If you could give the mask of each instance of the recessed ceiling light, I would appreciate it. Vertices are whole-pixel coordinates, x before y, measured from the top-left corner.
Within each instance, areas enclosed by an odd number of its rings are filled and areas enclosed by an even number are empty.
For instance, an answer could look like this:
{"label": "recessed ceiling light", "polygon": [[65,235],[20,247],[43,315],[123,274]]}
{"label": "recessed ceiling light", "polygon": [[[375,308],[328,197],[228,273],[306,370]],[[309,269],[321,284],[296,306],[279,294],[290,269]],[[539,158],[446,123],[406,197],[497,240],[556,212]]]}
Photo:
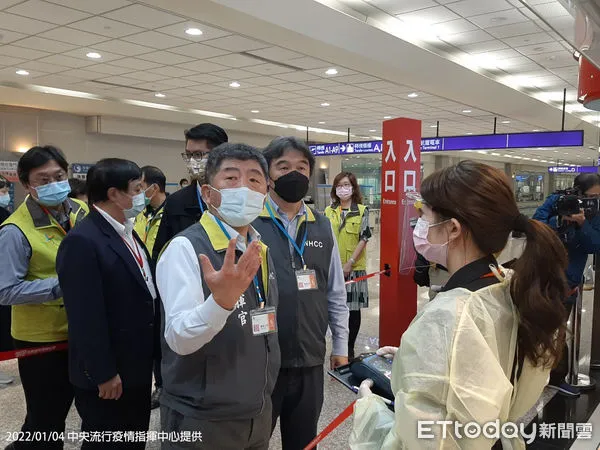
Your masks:
{"label": "recessed ceiling light", "polygon": [[505,120],[500,123],[504,124],[507,124],[512,123],[508,120]]}
{"label": "recessed ceiling light", "polygon": [[185,30],[185,33],[192,36],[198,36],[203,34],[203,33],[200,29],[196,28],[189,28]]}
{"label": "recessed ceiling light", "polygon": [[251,110],[251,114],[252,113],[256,114],[260,112],[259,110]]}
{"label": "recessed ceiling light", "polygon": [[537,129],[534,129],[531,131],[535,132],[539,132],[541,130]]}
{"label": "recessed ceiling light", "polygon": [[413,93],[408,94],[409,99],[410,98],[414,98],[418,97],[418,93],[413,92]]}
{"label": "recessed ceiling light", "polygon": [[239,88],[241,86],[239,82],[235,81],[229,84],[230,87],[235,88]]}
{"label": "recessed ceiling light", "polygon": [[330,104],[325,102],[326,103],[321,103],[322,108],[323,107],[327,107],[331,105]]}
{"label": "recessed ceiling light", "polygon": [[338,73],[337,69],[333,68],[331,68],[329,69],[325,72],[327,75],[337,75]]}
{"label": "recessed ceiling light", "polygon": [[317,123],[321,124],[325,124],[327,122],[321,121]]}
{"label": "recessed ceiling light", "polygon": [[100,59],[102,55],[96,52],[90,52],[86,54],[87,57],[93,59]]}
{"label": "recessed ceiling light", "polygon": [[160,98],[165,98],[166,96],[165,94],[161,93],[155,93],[155,95],[154,93],[155,97]]}
{"label": "recessed ceiling light", "polygon": [[430,128],[437,128],[437,125],[430,125]]}
{"label": "recessed ceiling light", "polygon": [[390,119],[393,117],[391,116],[384,116],[384,119]]}
{"label": "recessed ceiling light", "polygon": [[466,113],[470,113],[473,111],[469,109],[466,109],[461,112]]}
{"label": "recessed ceiling light", "polygon": [[472,135],[474,133],[471,132],[469,132],[465,134],[469,135]]}
{"label": "recessed ceiling light", "polygon": [[24,70],[21,69],[16,71],[16,74],[23,76],[25,76],[29,75],[29,72],[25,70]]}
{"label": "recessed ceiling light", "polygon": [[370,132],[375,132],[378,130],[372,129],[370,130],[368,131]]}

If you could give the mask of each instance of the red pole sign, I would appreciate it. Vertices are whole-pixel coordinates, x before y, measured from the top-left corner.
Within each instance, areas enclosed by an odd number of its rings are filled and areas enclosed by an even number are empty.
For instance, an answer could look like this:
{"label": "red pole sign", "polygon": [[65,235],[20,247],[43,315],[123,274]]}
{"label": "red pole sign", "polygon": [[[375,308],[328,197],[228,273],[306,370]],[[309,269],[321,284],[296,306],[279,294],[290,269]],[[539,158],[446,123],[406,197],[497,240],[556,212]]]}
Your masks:
{"label": "red pole sign", "polygon": [[391,272],[389,277],[383,276],[380,281],[379,346],[389,345],[398,346],[402,335],[416,314],[417,298],[417,288],[412,278],[412,271],[405,270],[414,264],[414,250],[410,225],[408,218],[417,215],[412,203],[408,204],[405,193],[418,190],[420,183],[420,161],[421,121],[403,118],[383,121],[381,211],[380,262],[381,271],[389,264]]}

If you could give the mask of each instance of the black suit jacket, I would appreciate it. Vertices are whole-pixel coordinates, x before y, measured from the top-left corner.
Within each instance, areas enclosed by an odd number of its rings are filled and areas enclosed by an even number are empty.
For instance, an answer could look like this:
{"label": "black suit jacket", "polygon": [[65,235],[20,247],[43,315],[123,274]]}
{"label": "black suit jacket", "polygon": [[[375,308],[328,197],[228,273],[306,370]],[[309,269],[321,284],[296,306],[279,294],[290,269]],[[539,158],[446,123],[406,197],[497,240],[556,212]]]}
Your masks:
{"label": "black suit jacket", "polygon": [[[156,262],[160,253],[165,245],[178,234],[199,221],[202,215],[202,211],[199,205],[197,190],[197,184],[194,180],[190,185],[168,196],[166,200],[153,251],[152,259]],[[206,211],[206,206],[202,200],[202,206]]]}
{"label": "black suit jacket", "polygon": [[[94,389],[119,373],[124,388],[151,386],[154,346],[154,302],[136,261],[120,236],[99,212],[92,208],[89,215],[70,231],[61,244],[57,256],[57,271],[68,319],[69,329],[69,373],[72,384],[83,389]],[[144,245],[134,231],[140,249],[146,250]]]}

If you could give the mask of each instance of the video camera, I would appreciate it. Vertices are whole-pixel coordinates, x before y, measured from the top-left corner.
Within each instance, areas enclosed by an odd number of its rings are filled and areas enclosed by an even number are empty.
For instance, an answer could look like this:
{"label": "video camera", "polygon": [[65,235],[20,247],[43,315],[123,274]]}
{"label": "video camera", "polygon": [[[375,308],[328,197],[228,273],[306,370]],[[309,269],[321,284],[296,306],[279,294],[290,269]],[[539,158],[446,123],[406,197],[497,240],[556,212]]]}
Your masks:
{"label": "video camera", "polygon": [[600,198],[584,197],[578,195],[578,191],[574,189],[567,189],[565,190],[557,191],[554,193],[560,196],[554,206],[554,213],[560,217],[575,215],[580,213],[582,209],[587,219],[597,216],[600,210]]}

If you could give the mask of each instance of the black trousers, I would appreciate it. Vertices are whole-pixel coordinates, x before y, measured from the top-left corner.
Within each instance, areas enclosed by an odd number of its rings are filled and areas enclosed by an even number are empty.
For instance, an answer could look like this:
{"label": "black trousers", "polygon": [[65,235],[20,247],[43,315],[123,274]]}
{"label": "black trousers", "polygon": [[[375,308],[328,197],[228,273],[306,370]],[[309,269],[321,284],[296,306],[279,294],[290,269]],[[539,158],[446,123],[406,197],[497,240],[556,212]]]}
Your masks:
{"label": "black trousers", "polygon": [[257,417],[250,419],[216,420],[206,420],[185,416],[177,411],[161,404],[161,429],[169,434],[174,432],[176,436],[181,436],[183,431],[197,434],[185,442],[163,441],[161,445],[161,450],[170,450],[194,448],[205,450],[268,450],[271,431],[272,407],[268,397],[262,412]]}
{"label": "black trousers", "polygon": [[349,358],[353,359],[355,355],[355,345],[358,334],[361,324],[361,313],[360,309],[355,311],[349,311],[349,333],[348,354]]}
{"label": "black trousers", "polygon": [[273,411],[272,430],[274,430],[278,417],[280,420],[280,426],[283,450],[301,450],[305,447],[316,437],[318,422],[323,402],[324,378],[323,365],[313,367],[303,368],[284,368],[280,370],[274,391],[272,395]]}
{"label": "black trousers", "polygon": [[[151,385],[142,388],[136,387],[130,388],[124,387],[122,395],[119,400],[103,400],[98,395],[98,390],[91,390],[75,387],[75,405],[82,420],[81,431],[90,433],[97,432],[117,432],[140,431],[147,432],[149,427],[150,411]],[[83,442],[80,449],[145,449],[145,442],[108,442],[100,440],[99,442]]]}
{"label": "black trousers", "polygon": [[155,340],[155,344],[154,348],[155,353],[153,371],[155,383],[155,388],[162,388],[163,382],[161,371],[161,363],[162,359],[161,348],[161,332],[162,308],[161,301],[158,295],[155,300],[155,309],[154,307],[155,315],[154,320]]}
{"label": "black trousers", "polygon": [[[68,350],[63,350],[39,355],[22,358],[18,360],[18,367],[26,402],[26,416],[24,424],[21,429],[24,432],[47,432],[65,433],[65,421],[73,401],[73,389],[69,380],[68,367]],[[20,449],[31,449],[50,450],[63,448],[63,439],[53,441],[28,442],[16,441],[13,448]],[[53,343],[35,343],[15,340],[14,344],[17,349],[37,347],[51,344]]]}

